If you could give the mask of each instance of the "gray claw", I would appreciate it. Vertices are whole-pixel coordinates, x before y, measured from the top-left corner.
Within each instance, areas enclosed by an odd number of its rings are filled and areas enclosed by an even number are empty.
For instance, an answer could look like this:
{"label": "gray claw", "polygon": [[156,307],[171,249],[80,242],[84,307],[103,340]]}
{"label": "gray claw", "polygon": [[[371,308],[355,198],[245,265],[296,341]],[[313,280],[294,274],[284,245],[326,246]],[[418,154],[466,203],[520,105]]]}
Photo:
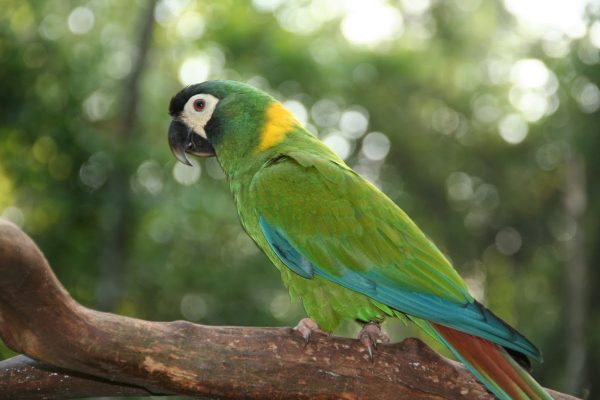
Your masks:
{"label": "gray claw", "polygon": [[300,332],[305,342],[305,346],[308,344],[313,333],[319,333],[327,335],[327,333],[321,330],[316,322],[309,318],[301,319],[294,329],[299,332]]}
{"label": "gray claw", "polygon": [[389,343],[389,336],[382,331],[380,327],[380,323],[375,321],[371,321],[363,326],[360,332],[358,337],[361,342],[366,349],[370,360],[372,363],[374,360],[373,353],[377,346],[377,343]]}

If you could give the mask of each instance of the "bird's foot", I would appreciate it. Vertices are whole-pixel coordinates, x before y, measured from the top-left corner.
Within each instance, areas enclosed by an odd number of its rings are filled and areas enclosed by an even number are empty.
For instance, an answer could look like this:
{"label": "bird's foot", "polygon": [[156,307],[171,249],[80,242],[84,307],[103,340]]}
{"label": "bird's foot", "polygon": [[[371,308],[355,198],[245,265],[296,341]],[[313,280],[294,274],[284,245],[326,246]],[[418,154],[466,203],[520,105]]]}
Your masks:
{"label": "bird's foot", "polygon": [[369,358],[372,363],[373,359],[373,352],[376,347],[378,343],[389,343],[390,340],[388,335],[381,330],[380,323],[375,321],[371,321],[363,326],[359,333],[358,338],[367,350]]}
{"label": "bird's foot", "polygon": [[308,344],[312,334],[317,333],[328,335],[328,334],[320,329],[317,323],[313,320],[309,318],[304,318],[299,321],[297,325],[293,329],[296,331],[300,332],[305,341],[305,345]]}

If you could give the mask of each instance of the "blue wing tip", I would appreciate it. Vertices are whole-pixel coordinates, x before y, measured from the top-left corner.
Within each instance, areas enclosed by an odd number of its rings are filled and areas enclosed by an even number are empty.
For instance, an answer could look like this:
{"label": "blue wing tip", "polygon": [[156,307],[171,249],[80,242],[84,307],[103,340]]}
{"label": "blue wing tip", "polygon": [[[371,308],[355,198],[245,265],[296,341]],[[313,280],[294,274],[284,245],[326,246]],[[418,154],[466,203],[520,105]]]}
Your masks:
{"label": "blue wing tip", "polygon": [[514,328],[492,312],[479,302],[474,301],[473,305],[479,309],[485,319],[485,321],[495,327],[506,331],[510,336],[509,341],[515,345],[509,347],[514,350],[520,352],[529,357],[539,362],[542,362],[542,355],[539,349],[528,339]]}

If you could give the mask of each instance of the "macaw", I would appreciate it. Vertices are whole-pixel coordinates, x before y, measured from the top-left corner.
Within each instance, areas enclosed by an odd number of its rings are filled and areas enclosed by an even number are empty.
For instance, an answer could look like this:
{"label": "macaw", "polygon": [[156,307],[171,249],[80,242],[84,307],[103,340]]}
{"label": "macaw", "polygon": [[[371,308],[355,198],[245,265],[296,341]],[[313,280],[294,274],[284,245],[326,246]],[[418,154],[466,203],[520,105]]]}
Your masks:
{"label": "macaw", "polygon": [[529,375],[529,358],[541,361],[541,353],[529,340],[473,298],[464,282],[449,261],[399,206],[373,185],[350,168],[333,151],[306,130],[290,111],[271,96],[246,84],[232,81],[208,81],[184,88],[170,100],[169,111],[172,118],[168,132],[169,147],[180,162],[190,164],[187,154],[203,157],[215,156],[225,173],[244,229],[280,272],[283,282],[293,297],[300,297],[309,319],[302,320],[298,328],[307,339],[314,330],[333,331],[342,320],[355,320],[365,324],[360,339],[372,355],[372,345],[387,338],[379,329],[379,323],[387,318],[408,319],[446,346],[498,399],[551,399],[550,395]]}

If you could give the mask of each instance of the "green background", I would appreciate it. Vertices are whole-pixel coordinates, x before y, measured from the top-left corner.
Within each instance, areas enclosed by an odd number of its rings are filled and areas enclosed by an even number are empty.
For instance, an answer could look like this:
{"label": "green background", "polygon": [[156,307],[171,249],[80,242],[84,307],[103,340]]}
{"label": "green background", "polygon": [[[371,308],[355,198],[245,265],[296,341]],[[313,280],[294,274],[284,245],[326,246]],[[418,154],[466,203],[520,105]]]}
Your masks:
{"label": "green background", "polygon": [[[592,288],[599,282],[600,174],[599,5],[564,1],[571,10],[580,6],[574,26],[545,25],[530,19],[511,1],[442,1],[364,2],[304,1],[256,0],[252,2],[227,0],[196,2],[183,0],[147,1],[0,1],[0,215],[20,225],[42,248],[62,283],[78,301],[89,307],[152,320],[184,319],[213,325],[291,326],[304,315],[298,300],[289,298],[274,269],[241,229],[224,177],[214,159],[197,162],[195,169],[176,164],[167,147],[168,101],[183,85],[206,79],[238,79],[255,85],[277,96],[354,167],[392,197],[447,254],[472,288],[473,294],[534,341],[544,351],[545,363],[535,366],[534,375],[546,386],[588,398],[600,397],[600,385],[591,379],[600,368],[600,295]],[[418,333],[394,323],[385,327],[395,340]],[[358,328],[348,323],[337,333],[354,336]],[[551,5],[532,15],[551,18]],[[13,354],[0,344],[0,356]]]}

